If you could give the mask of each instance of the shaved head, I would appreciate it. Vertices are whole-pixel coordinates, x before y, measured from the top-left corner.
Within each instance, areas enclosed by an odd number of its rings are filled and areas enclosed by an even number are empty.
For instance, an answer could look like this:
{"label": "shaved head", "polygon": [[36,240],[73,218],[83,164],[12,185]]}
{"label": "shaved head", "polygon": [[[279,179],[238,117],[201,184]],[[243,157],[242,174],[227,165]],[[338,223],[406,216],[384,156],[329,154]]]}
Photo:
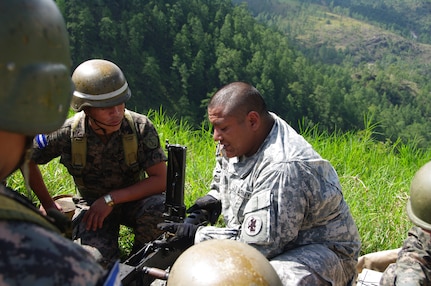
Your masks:
{"label": "shaved head", "polygon": [[208,109],[221,108],[224,116],[233,116],[241,118],[251,111],[255,111],[264,116],[267,114],[267,108],[262,96],[256,88],[249,84],[244,82],[233,82],[222,87],[212,96],[208,105]]}
{"label": "shaved head", "polygon": [[249,156],[253,155],[259,148],[270,132],[274,123],[274,119],[267,109],[264,101],[258,90],[250,84],[243,82],[233,82],[222,87],[212,96],[208,105],[208,118],[213,128],[213,139],[221,144],[224,155],[230,158],[232,157]]}

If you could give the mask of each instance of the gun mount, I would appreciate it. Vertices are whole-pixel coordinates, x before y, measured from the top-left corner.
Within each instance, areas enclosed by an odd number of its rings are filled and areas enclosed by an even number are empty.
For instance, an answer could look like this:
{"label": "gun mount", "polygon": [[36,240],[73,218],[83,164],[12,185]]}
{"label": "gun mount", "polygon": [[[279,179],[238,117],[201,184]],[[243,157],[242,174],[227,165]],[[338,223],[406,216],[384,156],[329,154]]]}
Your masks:
{"label": "gun mount", "polygon": [[[138,286],[149,285],[157,278],[167,280],[167,272],[164,270],[171,266],[183,251],[159,245],[167,245],[163,242],[169,241],[169,233],[164,233],[156,240],[148,243],[141,249],[119,265],[119,275],[123,285],[134,285]],[[184,202],[185,166],[186,168],[186,147],[177,144],[173,145],[167,142],[166,147],[168,155],[167,172],[167,184],[164,217],[166,222],[183,222],[185,217],[186,208]]]}

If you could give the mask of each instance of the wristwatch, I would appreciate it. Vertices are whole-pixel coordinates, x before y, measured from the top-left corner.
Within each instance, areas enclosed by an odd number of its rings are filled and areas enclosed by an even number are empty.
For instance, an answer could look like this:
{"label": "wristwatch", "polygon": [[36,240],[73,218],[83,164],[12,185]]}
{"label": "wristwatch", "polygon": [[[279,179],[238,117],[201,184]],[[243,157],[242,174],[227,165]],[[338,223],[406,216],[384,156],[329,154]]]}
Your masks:
{"label": "wristwatch", "polygon": [[114,202],[111,195],[109,194],[108,194],[104,196],[105,203],[109,206],[112,207],[114,206]]}

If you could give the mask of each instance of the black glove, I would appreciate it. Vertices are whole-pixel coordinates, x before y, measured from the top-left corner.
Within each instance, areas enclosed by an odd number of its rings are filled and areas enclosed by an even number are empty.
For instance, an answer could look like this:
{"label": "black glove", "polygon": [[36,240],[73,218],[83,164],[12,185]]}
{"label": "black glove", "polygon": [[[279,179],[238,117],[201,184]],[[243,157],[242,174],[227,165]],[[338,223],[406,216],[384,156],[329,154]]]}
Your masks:
{"label": "black glove", "polygon": [[197,199],[194,205],[192,205],[188,210],[187,208],[187,213],[199,212],[199,211],[203,210],[207,211],[207,220],[212,224],[210,225],[214,225],[218,218],[221,213],[221,202],[210,195],[205,196]]}
{"label": "black glove", "polygon": [[193,224],[187,223],[160,223],[156,226],[160,229],[168,232],[176,234],[167,241],[166,245],[177,249],[184,250],[193,245],[195,236],[198,226]]}

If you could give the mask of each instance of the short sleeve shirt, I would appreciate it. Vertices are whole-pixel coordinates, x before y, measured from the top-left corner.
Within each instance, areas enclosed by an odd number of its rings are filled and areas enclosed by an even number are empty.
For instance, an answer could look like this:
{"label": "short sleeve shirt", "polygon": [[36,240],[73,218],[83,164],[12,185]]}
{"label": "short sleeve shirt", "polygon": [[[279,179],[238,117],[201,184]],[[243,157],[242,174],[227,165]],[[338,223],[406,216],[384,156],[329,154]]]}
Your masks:
{"label": "short sleeve shirt", "polygon": [[[132,116],[136,131],[138,144],[137,159],[139,168],[133,168],[126,163],[122,138],[122,134],[132,134],[133,131],[125,117],[119,130],[110,135],[108,140],[105,144],[88,124],[88,118],[81,112],[68,119],[61,128],[51,133],[46,135],[47,146],[43,148],[38,148],[36,142],[34,145],[34,151],[32,159],[38,164],[43,164],[47,163],[56,157],[60,157],[60,163],[64,165],[76,181],[76,176],[81,176],[84,186],[78,186],[78,190],[83,197],[88,199],[97,198],[113,190],[129,186],[137,182],[137,171],[142,176],[146,169],[161,162],[166,161],[166,156],[160,144],[160,140],[157,132],[151,121],[145,116],[134,112],[130,112]],[[75,120],[79,120],[73,132],[79,136],[86,136],[87,143],[86,152],[86,163],[83,169],[79,170],[72,165],[71,138],[72,125],[75,124]]]}

